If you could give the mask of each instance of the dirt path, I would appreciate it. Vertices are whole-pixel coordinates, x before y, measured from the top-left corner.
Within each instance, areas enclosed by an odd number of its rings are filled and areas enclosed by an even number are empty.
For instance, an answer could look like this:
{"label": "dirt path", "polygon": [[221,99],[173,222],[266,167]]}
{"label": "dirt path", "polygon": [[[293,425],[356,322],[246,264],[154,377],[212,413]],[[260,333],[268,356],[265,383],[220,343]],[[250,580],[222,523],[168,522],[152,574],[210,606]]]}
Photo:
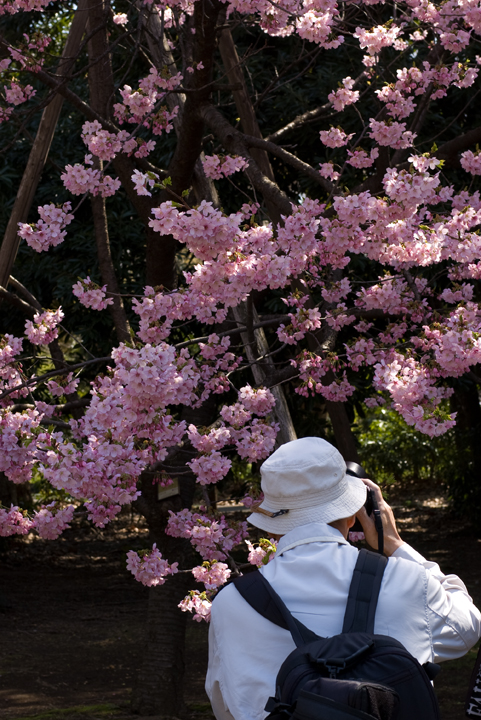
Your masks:
{"label": "dirt path", "polygon": [[[122,524],[103,534],[79,526],[54,542],[10,540],[1,547],[0,562],[0,717],[17,720],[38,716],[39,720],[89,720],[129,716],[128,702],[140,658],[145,629],[144,620],[147,603],[147,589],[137,583],[125,569],[125,554],[128,549],[147,547],[146,530],[127,518]],[[441,498],[407,499],[408,508],[395,508],[404,538],[430,559],[439,562],[445,573],[454,572],[462,577],[477,603],[481,605],[480,567],[481,538],[449,518]],[[210,718],[209,705],[203,689],[206,661],[207,629],[206,625],[191,622],[189,626],[187,662],[187,699],[192,718]],[[465,659],[445,664],[436,686],[445,720],[463,720],[463,696],[476,653],[472,651]]]}

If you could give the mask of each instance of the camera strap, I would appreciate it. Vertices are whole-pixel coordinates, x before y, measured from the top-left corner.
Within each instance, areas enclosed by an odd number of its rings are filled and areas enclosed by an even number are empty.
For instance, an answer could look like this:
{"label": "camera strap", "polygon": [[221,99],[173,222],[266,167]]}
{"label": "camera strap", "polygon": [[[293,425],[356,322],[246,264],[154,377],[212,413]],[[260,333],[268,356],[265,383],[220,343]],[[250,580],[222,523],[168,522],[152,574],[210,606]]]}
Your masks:
{"label": "camera strap", "polygon": [[382,519],[377,500],[374,493],[372,497],[373,509],[373,515],[375,526],[377,532],[378,538],[378,553],[382,555],[384,551],[384,537]]}

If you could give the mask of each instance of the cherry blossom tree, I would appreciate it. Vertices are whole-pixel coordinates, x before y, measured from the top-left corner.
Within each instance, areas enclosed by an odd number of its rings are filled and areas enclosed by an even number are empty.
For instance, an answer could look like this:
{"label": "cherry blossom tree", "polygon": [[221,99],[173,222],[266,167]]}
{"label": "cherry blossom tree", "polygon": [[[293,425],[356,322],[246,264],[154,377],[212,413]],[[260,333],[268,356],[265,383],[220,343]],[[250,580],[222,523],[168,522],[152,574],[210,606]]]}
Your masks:
{"label": "cherry blossom tree", "polygon": [[[0,119],[15,142],[29,134],[28,124],[42,112],[0,251],[1,303],[24,314],[23,333],[5,333],[0,341],[0,470],[13,483],[27,483],[34,471],[71,499],[65,504],[50,503],[28,516],[15,505],[0,509],[0,533],[57,538],[80,506],[98,528],[114,520],[123,507],[133,502],[149,523],[153,545],[144,555],[129,551],[127,565],[137,579],[152,588],[149,613],[150,640],[133,705],[137,712],[178,715],[182,708],[182,636],[186,612],[207,620],[213,595],[239,567],[230,551],[247,540],[246,526],[217,513],[211,487],[226,481],[236,458],[248,464],[262,461],[278,444],[296,438],[292,398],[314,398],[329,414],[338,447],[347,459],[358,459],[346,405],[360,391],[367,407],[388,404],[412,427],[430,436],[442,435],[457,423],[449,404],[456,378],[481,383],[476,367],[481,360],[479,293],[481,200],[476,184],[481,171],[481,120],[476,116],[481,10],[480,0],[408,0],[401,2],[314,0],[179,0],[169,3],[88,1],[52,9],[47,0],[1,0],[2,21],[27,14],[31,30],[20,38],[4,33],[0,66],[3,82]],[[15,262],[20,241],[39,254],[55,252],[73,242],[75,219],[88,203],[97,252],[98,277],[90,270],[72,284],[71,295],[90,312],[108,313],[117,338],[105,356],[92,356],[61,307],[46,308],[18,278]],[[133,209],[145,243],[145,284],[140,295],[113,259],[109,231],[116,197]],[[32,202],[44,170],[61,111],[83,118],[73,161],[56,170],[61,189],[45,203]],[[72,22],[60,59],[40,21],[46,13],[66,13]],[[268,561],[276,547],[266,539],[258,546],[248,545],[250,563]],[[78,362],[69,361],[61,340],[67,327],[76,341]],[[50,365],[39,373],[38,355],[49,350]],[[79,383],[95,369],[89,392],[79,392]]]}

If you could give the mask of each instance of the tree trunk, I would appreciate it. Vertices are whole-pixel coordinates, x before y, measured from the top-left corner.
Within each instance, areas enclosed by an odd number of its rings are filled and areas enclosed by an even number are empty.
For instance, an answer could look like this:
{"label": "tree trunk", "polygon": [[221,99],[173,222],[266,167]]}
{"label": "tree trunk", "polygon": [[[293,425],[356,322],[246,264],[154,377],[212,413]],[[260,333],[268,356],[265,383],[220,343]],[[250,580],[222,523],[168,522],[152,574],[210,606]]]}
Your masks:
{"label": "tree trunk", "polygon": [[[184,712],[185,629],[190,617],[177,606],[195,584],[192,574],[188,572],[168,577],[164,585],[150,590],[147,623],[147,637],[142,664],[133,692],[131,708],[133,712],[143,715],[166,715],[178,717]],[[179,494],[162,501],[157,500],[157,485],[152,482],[154,474],[145,472],[141,479],[142,496],[136,501],[137,510],[143,514],[148,524],[152,542],[156,543],[163,557],[170,561],[174,559],[178,562],[180,570],[185,570],[198,564],[198,558],[188,540],[167,536],[165,532],[170,510],[175,512],[192,506],[196,485],[195,477],[192,472],[178,476]],[[188,424],[208,426],[215,419],[216,403],[214,398],[210,398],[199,408],[184,407],[181,418]],[[194,455],[190,448],[174,449],[173,458],[165,461],[185,472],[185,463]],[[173,478],[177,477],[175,471],[168,474]]]}
{"label": "tree trunk", "polygon": [[337,446],[339,451],[345,460],[359,463],[360,460],[355,439],[344,403],[340,402],[334,402],[326,400],[326,406],[331,422]]}
{"label": "tree trunk", "polygon": [[177,606],[192,585],[192,579],[187,575],[176,575],[167,579],[164,585],[150,588],[149,595],[147,619],[148,634],[143,656],[143,661],[132,697],[131,707],[133,712],[143,716],[156,715],[179,717],[185,710],[183,699],[185,664],[185,633],[187,617]]}
{"label": "tree trunk", "polygon": [[[179,609],[178,605],[192,586],[193,579],[190,573],[179,573],[167,578],[164,585],[150,588],[149,595],[146,640],[142,656],[142,662],[132,694],[131,707],[133,712],[144,716],[157,715],[178,717],[185,712],[184,698],[185,642],[186,614]],[[171,561],[175,558],[181,570],[192,565],[192,549],[188,540],[167,536],[165,530],[170,510],[178,511],[184,506],[179,495],[160,502],[157,499],[157,485],[152,485],[152,476],[146,473],[142,478],[142,496],[137,506],[147,519],[151,540],[155,542],[163,557]]]}
{"label": "tree trunk", "polygon": [[[8,223],[0,250],[0,286],[7,288],[9,279],[16,257],[20,241],[17,231],[19,222],[26,222],[28,215],[49,151],[57,124],[64,99],[61,95],[57,94],[43,112],[37,132]],[[57,75],[61,77],[68,75],[74,64],[86,26],[88,0],[79,1],[57,71]]]}
{"label": "tree trunk", "polygon": [[[230,28],[225,28],[221,33],[219,39],[219,49],[230,85],[239,86],[239,89],[232,91],[237,111],[239,115],[243,132],[248,135],[262,139],[262,136],[251,100],[247,90],[244,75],[232,36]],[[251,148],[251,154],[261,170],[271,181],[276,182],[267,151],[256,148]],[[266,205],[269,216],[274,224],[279,225],[281,216],[278,206],[266,199]]]}
{"label": "tree trunk", "polygon": [[[91,65],[89,69],[88,78],[90,97],[90,103],[93,110],[106,119],[110,119],[114,87],[106,24],[109,8],[103,0],[92,0],[89,9],[89,31],[94,33],[88,43],[88,52]],[[91,196],[91,202],[96,243],[102,282],[106,284],[108,292],[113,295],[113,304],[108,306],[119,342],[129,342],[131,338],[129,325],[120,293],[111,253],[105,199],[100,196]],[[102,169],[102,162],[95,157],[94,166],[98,169]]]}

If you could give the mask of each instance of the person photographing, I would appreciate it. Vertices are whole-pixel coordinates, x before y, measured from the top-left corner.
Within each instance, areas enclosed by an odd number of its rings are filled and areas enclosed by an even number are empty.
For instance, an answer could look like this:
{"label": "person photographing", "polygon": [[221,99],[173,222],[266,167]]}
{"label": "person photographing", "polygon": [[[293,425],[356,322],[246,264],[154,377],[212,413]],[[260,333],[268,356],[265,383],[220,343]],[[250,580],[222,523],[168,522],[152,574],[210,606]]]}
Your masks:
{"label": "person photographing", "polygon": [[[281,445],[261,466],[263,501],[247,519],[251,524],[279,540],[275,559],[258,571],[306,637],[334,638],[346,631],[346,612],[355,570],[359,567],[359,551],[348,542],[348,534],[358,517],[369,545],[377,551],[378,535],[374,518],[365,510],[367,488],[373,491],[382,523],[384,556],[378,576],[373,622],[373,635],[392,638],[422,665],[441,662],[462,656],[476,643],[481,634],[481,615],[472,602],[463,583],[456,575],[444,575],[438,565],[428,561],[400,537],[392,509],[384,500],[380,489],[374,482],[347,474],[345,461],[335,447],[320,438],[304,438]],[[256,610],[233,583],[224,588],[213,601],[209,637],[209,660],[206,687],[217,720],[260,720],[268,715],[266,705],[279,691],[276,684],[281,666],[300,643],[292,632]],[[367,657],[372,650],[361,649]],[[372,717],[391,717],[395,715],[374,715]]]}

